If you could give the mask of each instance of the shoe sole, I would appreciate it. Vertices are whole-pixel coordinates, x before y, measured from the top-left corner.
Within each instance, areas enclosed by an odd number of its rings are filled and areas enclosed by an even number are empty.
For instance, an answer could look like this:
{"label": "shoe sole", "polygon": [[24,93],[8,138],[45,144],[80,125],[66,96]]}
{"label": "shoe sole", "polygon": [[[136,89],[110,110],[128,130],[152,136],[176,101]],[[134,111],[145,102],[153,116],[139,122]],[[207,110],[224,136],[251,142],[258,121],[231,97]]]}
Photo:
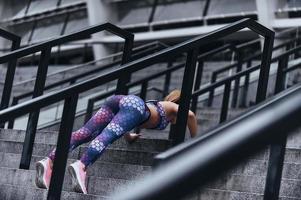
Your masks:
{"label": "shoe sole", "polygon": [[72,187],[74,191],[80,193],[84,193],[82,188],[77,178],[77,175],[75,169],[71,166],[69,166],[68,169],[69,174],[71,175],[72,181]]}
{"label": "shoe sole", "polygon": [[40,162],[36,163],[36,177],[35,182],[37,187],[47,189],[46,185],[43,179],[44,170],[44,166],[40,163],[38,163]]}

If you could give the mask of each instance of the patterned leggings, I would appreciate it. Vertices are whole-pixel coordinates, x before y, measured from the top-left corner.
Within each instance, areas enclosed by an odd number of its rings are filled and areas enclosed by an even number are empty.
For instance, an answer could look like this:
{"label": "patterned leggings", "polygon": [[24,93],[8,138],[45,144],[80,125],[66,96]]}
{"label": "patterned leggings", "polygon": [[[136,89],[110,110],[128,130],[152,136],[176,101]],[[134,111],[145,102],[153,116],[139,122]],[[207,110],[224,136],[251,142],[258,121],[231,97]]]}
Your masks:
{"label": "patterned leggings", "polygon": [[[103,106],[97,112],[83,127],[76,131],[72,133],[69,149],[71,151],[80,145],[87,142],[92,141],[88,147],[87,151],[83,154],[80,160],[84,163],[86,167],[90,165],[97,160],[104,151],[107,146],[112,143],[119,138],[125,133],[131,130],[141,123],[146,118],[145,105],[144,101],[138,97],[133,95],[116,95],[107,99]],[[55,150],[54,148],[48,156],[53,162],[55,155]]]}

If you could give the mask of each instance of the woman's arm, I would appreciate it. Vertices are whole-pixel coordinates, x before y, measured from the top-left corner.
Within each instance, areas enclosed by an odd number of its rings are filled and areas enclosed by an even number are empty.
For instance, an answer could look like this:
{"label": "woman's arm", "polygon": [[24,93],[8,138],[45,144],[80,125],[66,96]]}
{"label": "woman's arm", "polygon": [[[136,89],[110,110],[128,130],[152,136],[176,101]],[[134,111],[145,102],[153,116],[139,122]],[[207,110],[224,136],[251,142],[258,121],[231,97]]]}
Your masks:
{"label": "woman's arm", "polygon": [[[189,110],[187,122],[188,130],[189,128],[191,138],[195,137],[197,133],[197,120],[195,114],[191,111]],[[169,116],[170,120],[171,118],[171,123],[174,124],[176,123],[176,119],[178,111],[178,106],[179,105],[174,103],[170,102],[166,104],[166,110],[168,110],[171,114]]]}
{"label": "woman's arm", "polygon": [[188,127],[190,132],[191,138],[195,137],[197,133],[197,120],[195,114],[191,111],[189,109],[187,124]]}

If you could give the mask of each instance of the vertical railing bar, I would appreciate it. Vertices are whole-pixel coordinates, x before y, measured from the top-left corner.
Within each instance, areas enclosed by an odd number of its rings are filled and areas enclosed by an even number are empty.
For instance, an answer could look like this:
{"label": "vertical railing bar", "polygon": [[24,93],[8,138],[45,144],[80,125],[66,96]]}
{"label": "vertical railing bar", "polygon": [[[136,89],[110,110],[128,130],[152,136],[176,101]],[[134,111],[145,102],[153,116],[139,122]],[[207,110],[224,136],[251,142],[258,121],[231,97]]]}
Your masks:
{"label": "vertical railing bar", "polygon": [[[198,64],[197,69],[195,82],[194,87],[194,91],[198,91],[196,90],[200,89],[202,78],[203,73],[204,61],[202,60],[198,60]],[[198,98],[197,96],[192,98],[191,109],[195,114],[197,110],[197,108]]]}
{"label": "vertical railing bar", "polygon": [[65,99],[62,118],[62,122],[61,124],[57,141],[56,155],[55,156],[52,175],[51,179],[50,186],[47,198],[49,200],[56,200],[60,199],[63,183],[66,165],[67,163],[68,154],[69,150],[69,145],[71,137],[76,110],[77,103],[78,99],[78,94],[76,94],[72,96]]}
{"label": "vertical railing bar", "polygon": [[[130,61],[132,53],[133,44],[134,36],[133,37],[129,39],[130,38],[125,39],[125,43],[124,45],[122,58],[121,65],[122,65]],[[120,79],[119,77],[116,88],[116,93],[114,94],[126,94],[128,93],[128,89],[126,86],[126,84],[130,82],[131,76],[131,74],[129,73],[125,73],[124,76],[123,75]]]}
{"label": "vertical railing bar", "polygon": [[[22,169],[29,169],[32,154],[33,146],[34,141],[36,132],[39,115],[40,110],[38,109],[29,114],[28,123],[27,125],[25,138],[22,153],[20,165],[21,170]],[[51,54],[51,47],[48,47],[41,52],[40,61],[38,68],[37,74],[34,88],[33,97],[34,98],[43,94],[44,87],[45,85],[48,68],[48,65]]]}
{"label": "vertical railing bar", "polygon": [[89,99],[88,101],[87,110],[86,108],[87,112],[86,110],[85,121],[84,119],[85,123],[89,121],[88,120],[92,117],[94,105],[94,100],[93,99]]}
{"label": "vertical railing bar", "polygon": [[229,101],[231,88],[231,81],[229,81],[225,83],[224,89],[224,93],[222,102],[222,106],[220,116],[220,120],[219,122],[221,123],[227,120],[228,112]]}
{"label": "vertical railing bar", "polygon": [[[240,100],[239,107],[247,107],[247,97],[249,89],[250,74],[248,73],[245,77],[244,85],[242,91],[241,97]],[[252,60],[249,60],[247,63],[247,67],[246,67],[247,69],[251,67],[252,65]]]}
{"label": "vertical railing bar", "polygon": [[188,52],[186,59],[186,63],[183,80],[182,81],[181,95],[180,98],[176,124],[174,133],[172,133],[172,145],[174,146],[184,141],[185,137],[186,127],[191,98],[193,85],[193,81],[195,73],[195,68],[197,61],[198,49],[193,49]]}
{"label": "vertical railing bar", "polygon": [[268,83],[269,75],[271,60],[273,45],[274,41],[274,37],[275,33],[271,31],[270,36],[265,36],[263,52],[262,51],[261,64],[259,76],[257,91],[256,98],[256,103],[259,103],[265,100],[266,98],[267,89]]}
{"label": "vertical railing bar", "polygon": [[[164,97],[168,94],[170,85],[171,77],[171,72],[168,72],[165,76],[164,87],[162,95],[162,97]],[[169,61],[167,65],[167,69],[168,68],[172,67],[173,63],[172,61]]]}
{"label": "vertical railing bar", "polygon": [[[10,60],[7,66],[7,68],[4,85],[2,93],[1,101],[0,110],[2,110],[8,107],[9,105],[11,95],[12,91],[13,83],[16,69],[17,65],[17,58]],[[20,48],[21,37],[17,37],[12,41],[11,50],[12,51],[13,51]],[[0,124],[0,128],[4,128],[4,124]]]}
{"label": "vertical railing bar", "polygon": [[[275,139],[270,146],[270,152],[269,157],[267,174],[266,179],[264,195],[264,200],[271,200],[278,199],[279,197],[279,193],[281,182],[283,166],[283,163],[285,154],[285,150],[287,139],[287,134],[283,134],[279,139]],[[286,74],[284,71],[288,66],[288,62],[289,56],[282,57],[279,61],[276,78],[275,91],[274,93],[277,94],[284,90],[285,88],[285,78]]]}
{"label": "vertical railing bar", "polygon": [[[213,106],[212,105],[215,91],[215,89],[212,89],[209,93],[207,105],[209,107]],[[213,72],[210,83],[212,84],[216,82],[217,77],[217,73]]]}
{"label": "vertical railing bar", "polygon": [[[237,106],[238,97],[239,93],[240,81],[240,77],[238,78],[234,81],[234,87],[233,94],[232,98],[231,107],[234,108]],[[237,54],[237,58],[236,73],[240,72],[242,69],[242,52],[238,51]]]}
{"label": "vertical railing bar", "polygon": [[[8,129],[13,129],[14,125],[14,123],[15,119],[12,119],[8,121]],[[19,100],[19,98],[15,97],[14,96],[12,102],[11,106],[17,105]]]}
{"label": "vertical railing bar", "polygon": [[148,82],[146,82],[142,83],[142,85],[141,90],[139,95],[141,99],[145,100],[146,98],[147,92]]}
{"label": "vertical railing bar", "polygon": [[[144,82],[143,81],[141,88],[141,90],[139,95],[141,99],[146,100],[147,92],[148,85],[148,81]],[[136,134],[140,133],[141,130],[138,126],[135,130],[135,133],[138,133]]]}

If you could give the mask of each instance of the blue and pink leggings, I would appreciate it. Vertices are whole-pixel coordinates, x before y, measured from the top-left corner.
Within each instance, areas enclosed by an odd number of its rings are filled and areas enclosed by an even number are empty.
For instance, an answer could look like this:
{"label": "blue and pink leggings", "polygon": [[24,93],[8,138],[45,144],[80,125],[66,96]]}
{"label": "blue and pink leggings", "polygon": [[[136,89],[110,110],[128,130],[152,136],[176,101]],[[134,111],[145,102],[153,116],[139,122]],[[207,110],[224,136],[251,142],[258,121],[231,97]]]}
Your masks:
{"label": "blue and pink leggings", "polygon": [[[136,96],[132,95],[116,95],[107,99],[103,105],[98,111],[83,127],[76,131],[72,133],[69,149],[71,151],[80,145],[87,142],[92,141],[89,145],[87,150],[82,156],[80,160],[84,163],[86,167],[90,165],[97,160],[104,151],[107,146],[112,143],[119,138],[125,133],[131,130],[141,123],[147,117],[145,111],[145,104],[143,100]],[[53,162],[55,155],[55,150],[54,148],[48,156]]]}

